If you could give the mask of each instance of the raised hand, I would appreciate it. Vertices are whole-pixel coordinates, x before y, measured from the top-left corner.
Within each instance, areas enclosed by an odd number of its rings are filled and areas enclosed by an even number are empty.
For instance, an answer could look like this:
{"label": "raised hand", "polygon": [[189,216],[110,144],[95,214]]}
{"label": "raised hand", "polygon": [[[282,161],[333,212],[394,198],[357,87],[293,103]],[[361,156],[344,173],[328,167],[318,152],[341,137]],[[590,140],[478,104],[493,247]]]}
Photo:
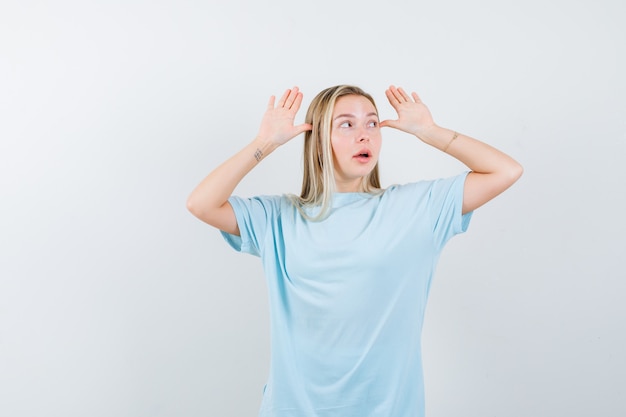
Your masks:
{"label": "raised hand", "polygon": [[385,93],[391,105],[396,111],[398,115],[398,119],[394,120],[385,120],[380,123],[380,127],[392,127],[419,137],[429,129],[435,126],[432,116],[429,110],[414,91],[410,96],[401,88],[397,88],[391,85],[385,92]]}
{"label": "raised hand", "polygon": [[310,124],[305,123],[295,126],[294,121],[296,114],[300,107],[303,96],[297,86],[292,89],[288,89],[279,100],[277,105],[275,105],[275,96],[271,96],[265,113],[263,117],[257,137],[267,140],[276,145],[282,145],[299,134],[312,129]]}

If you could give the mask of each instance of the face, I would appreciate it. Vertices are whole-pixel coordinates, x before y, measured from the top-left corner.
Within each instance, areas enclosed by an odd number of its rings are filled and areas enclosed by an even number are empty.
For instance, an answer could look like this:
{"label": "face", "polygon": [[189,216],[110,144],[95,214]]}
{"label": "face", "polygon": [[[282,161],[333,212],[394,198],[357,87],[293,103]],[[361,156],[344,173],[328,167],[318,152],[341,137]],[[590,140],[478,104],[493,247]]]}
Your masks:
{"label": "face", "polygon": [[381,147],[381,135],[378,116],[374,105],[365,97],[358,95],[348,95],[341,97],[336,101],[332,117],[331,142],[333,153],[337,191],[342,192],[359,192],[362,178],[371,172],[376,165]]}

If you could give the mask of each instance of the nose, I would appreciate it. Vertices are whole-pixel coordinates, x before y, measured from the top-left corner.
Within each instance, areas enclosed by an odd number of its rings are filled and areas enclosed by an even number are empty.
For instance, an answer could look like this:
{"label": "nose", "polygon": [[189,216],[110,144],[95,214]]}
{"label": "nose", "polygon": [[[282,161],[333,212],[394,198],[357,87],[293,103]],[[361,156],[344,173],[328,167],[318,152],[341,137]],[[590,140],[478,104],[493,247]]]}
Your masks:
{"label": "nose", "polygon": [[369,142],[370,139],[369,134],[369,133],[366,128],[361,128],[358,132],[357,141],[360,142]]}

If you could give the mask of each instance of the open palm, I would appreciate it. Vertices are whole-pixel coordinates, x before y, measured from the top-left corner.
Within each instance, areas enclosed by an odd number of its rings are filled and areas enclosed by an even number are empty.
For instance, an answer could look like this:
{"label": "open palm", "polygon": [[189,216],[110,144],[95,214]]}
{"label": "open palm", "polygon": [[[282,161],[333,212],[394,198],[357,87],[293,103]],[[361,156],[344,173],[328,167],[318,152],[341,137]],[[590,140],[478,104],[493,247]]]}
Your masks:
{"label": "open palm", "polygon": [[396,111],[398,115],[398,119],[394,120],[385,120],[381,122],[380,127],[391,127],[418,136],[424,132],[435,124],[428,108],[414,91],[410,96],[401,88],[397,88],[394,86],[390,86],[385,93],[391,105]]}
{"label": "open palm", "polygon": [[299,134],[312,128],[310,124],[306,124],[294,125],[294,120],[302,101],[303,96],[296,86],[292,89],[288,89],[279,100],[277,105],[275,105],[275,96],[271,96],[260,126],[258,136],[270,140],[277,145],[282,145]]}

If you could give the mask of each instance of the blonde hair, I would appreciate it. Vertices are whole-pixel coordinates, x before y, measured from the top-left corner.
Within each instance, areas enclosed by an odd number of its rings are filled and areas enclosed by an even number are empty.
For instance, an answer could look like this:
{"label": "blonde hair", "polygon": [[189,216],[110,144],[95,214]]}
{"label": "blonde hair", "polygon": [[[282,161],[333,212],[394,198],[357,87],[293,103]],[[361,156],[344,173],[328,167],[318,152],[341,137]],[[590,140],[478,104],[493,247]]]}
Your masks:
{"label": "blonde hair", "polygon": [[[332,195],[335,191],[335,183],[333,154],[331,142],[332,116],[337,99],[344,96],[351,95],[363,96],[369,100],[377,111],[373,97],[358,87],[350,85],[339,85],[322,90],[312,101],[305,117],[305,123],[312,124],[312,130],[305,132],[304,144],[302,189],[299,197],[292,196],[292,199],[304,217],[310,220],[321,220],[326,217],[330,209],[332,201]],[[372,171],[362,178],[361,191],[376,194],[381,192],[378,166],[378,162]],[[320,206],[320,210],[313,216],[306,213],[303,209]]]}

